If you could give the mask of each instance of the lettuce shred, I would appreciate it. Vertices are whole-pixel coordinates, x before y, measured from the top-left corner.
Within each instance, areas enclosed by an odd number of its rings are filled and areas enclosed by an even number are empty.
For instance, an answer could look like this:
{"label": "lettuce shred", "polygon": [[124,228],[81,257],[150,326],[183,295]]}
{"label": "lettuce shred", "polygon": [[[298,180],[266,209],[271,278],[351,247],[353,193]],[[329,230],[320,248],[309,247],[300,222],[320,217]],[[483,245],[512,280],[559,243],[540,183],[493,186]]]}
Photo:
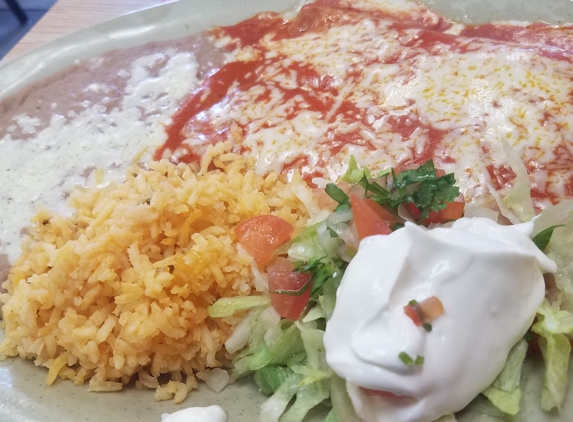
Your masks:
{"label": "lettuce shred", "polygon": [[237,297],[233,297],[221,298],[208,308],[208,313],[210,317],[229,317],[239,312],[249,310],[254,308],[267,307],[270,305],[270,298],[265,296],[241,296]]}
{"label": "lettuce shred", "polygon": [[505,413],[511,415],[516,415],[519,411],[519,406],[522,394],[520,386],[521,370],[527,353],[528,345],[526,341],[522,339],[514,346],[510,352],[505,365],[502,371],[495,380],[483,393],[496,407]]}
{"label": "lettuce shred", "polygon": [[548,411],[556,408],[559,412],[564,401],[567,384],[567,372],[570,360],[571,348],[570,342],[573,338],[573,200],[566,200],[557,205],[544,210],[535,221],[534,234],[538,234],[553,226],[563,225],[554,229],[550,240],[545,249],[545,253],[557,264],[558,269],[554,276],[556,286],[548,286],[548,297],[538,311],[537,321],[532,327],[532,331],[540,336],[539,344],[545,364],[544,381],[541,400],[541,408]]}
{"label": "lettuce shred", "polygon": [[500,139],[507,158],[508,163],[516,175],[515,183],[508,193],[504,197],[502,201],[502,214],[506,211],[506,216],[514,223],[525,222],[529,221],[535,216],[535,212],[531,195],[531,182],[525,166],[519,155],[509,144],[505,139]]}
{"label": "lettuce shred", "polygon": [[532,330],[540,336],[539,344],[545,363],[544,383],[542,392],[541,403],[542,410],[550,411],[555,408],[560,411],[564,400],[567,383],[567,374],[571,350],[570,339],[573,338],[573,315],[566,311],[559,310],[557,304],[552,305],[546,300],[538,312],[538,321],[533,325]]}

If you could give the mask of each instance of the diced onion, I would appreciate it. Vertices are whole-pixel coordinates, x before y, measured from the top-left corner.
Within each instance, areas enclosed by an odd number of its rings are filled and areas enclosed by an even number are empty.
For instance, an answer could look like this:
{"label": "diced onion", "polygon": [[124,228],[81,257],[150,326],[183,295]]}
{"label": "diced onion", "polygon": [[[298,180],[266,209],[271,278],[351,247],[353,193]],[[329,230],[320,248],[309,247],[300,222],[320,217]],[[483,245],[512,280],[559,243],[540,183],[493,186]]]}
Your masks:
{"label": "diced onion", "polygon": [[339,211],[331,214],[328,218],[328,223],[335,225],[342,223],[346,223],[352,219],[353,217],[352,211],[349,209],[347,210]]}
{"label": "diced onion", "polygon": [[254,277],[253,282],[255,289],[259,292],[268,292],[268,281],[265,275],[261,273],[255,260],[252,260],[250,266]]}
{"label": "diced onion", "polygon": [[329,256],[335,255],[339,245],[338,239],[332,236],[326,224],[320,224],[316,230],[319,243],[321,247],[326,253]]}
{"label": "diced onion", "polygon": [[299,183],[294,186],[292,190],[297,197],[304,205],[310,215],[309,226],[319,221],[317,218],[323,210],[319,207],[315,200],[312,192],[305,184]]}
{"label": "diced onion", "polygon": [[277,312],[274,307],[270,306],[270,307],[264,310],[259,316],[258,320],[260,321],[264,328],[268,329],[274,327],[280,323],[281,317]]}
{"label": "diced onion", "polygon": [[234,353],[238,351],[244,347],[247,343],[251,334],[250,322],[255,314],[251,313],[238,324],[231,335],[225,343],[225,347],[229,353]]}
{"label": "diced onion", "polygon": [[218,393],[224,389],[229,383],[230,377],[227,371],[223,370],[219,368],[216,368],[210,371],[205,371],[204,380],[208,388],[214,392]]}

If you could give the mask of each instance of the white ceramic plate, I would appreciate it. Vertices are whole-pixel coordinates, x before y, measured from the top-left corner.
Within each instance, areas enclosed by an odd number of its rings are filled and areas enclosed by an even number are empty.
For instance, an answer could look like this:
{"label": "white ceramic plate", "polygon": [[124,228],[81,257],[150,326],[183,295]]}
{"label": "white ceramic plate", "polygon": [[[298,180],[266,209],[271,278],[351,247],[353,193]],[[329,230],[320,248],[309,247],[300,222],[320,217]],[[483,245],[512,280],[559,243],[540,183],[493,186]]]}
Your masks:
{"label": "white ceramic plate", "polygon": [[[153,391],[140,391],[130,388],[114,393],[88,393],[87,387],[76,387],[71,382],[58,381],[51,388],[45,385],[46,369],[36,368],[32,362],[17,359],[0,362],[0,422],[39,422],[124,421],[159,422],[161,413],[177,411],[184,406],[219,404],[227,410],[230,422],[250,422],[258,420],[259,405],[265,400],[252,381],[246,380],[231,386],[216,396],[204,388],[191,394],[181,406],[168,402],[154,402]],[[86,59],[120,45],[124,48],[156,41],[178,38],[198,32],[216,25],[229,25],[263,11],[282,11],[295,4],[296,0],[182,0],[177,3],[161,6],[123,17],[69,35],[33,51],[0,67],[0,100],[27,85],[71,64],[78,59]],[[479,23],[497,20],[514,20],[543,21],[559,23],[573,22],[573,3],[569,0],[426,0],[426,4],[438,12],[459,21]],[[566,403],[561,415],[542,413],[538,406],[541,388],[542,366],[530,363],[525,367],[524,382],[525,391],[522,403],[522,414],[519,420],[531,422],[573,420],[573,391],[569,391]],[[484,399],[479,399],[457,417],[459,421],[475,422],[505,419],[493,410]],[[319,411],[308,418],[314,422],[322,419]]]}

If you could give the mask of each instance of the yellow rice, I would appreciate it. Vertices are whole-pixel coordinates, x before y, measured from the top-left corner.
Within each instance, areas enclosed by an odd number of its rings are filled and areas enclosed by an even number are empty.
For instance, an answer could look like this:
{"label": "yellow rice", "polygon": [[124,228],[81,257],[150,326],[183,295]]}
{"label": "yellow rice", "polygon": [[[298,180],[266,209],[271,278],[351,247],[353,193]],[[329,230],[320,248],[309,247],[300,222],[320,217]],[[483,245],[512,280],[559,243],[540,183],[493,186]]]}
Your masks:
{"label": "yellow rice", "polygon": [[[239,248],[233,230],[237,223],[258,215],[271,214],[284,218],[301,231],[307,220],[307,211],[293,191],[293,186],[302,184],[296,175],[292,182],[281,182],[274,173],[262,178],[252,171],[253,162],[230,151],[230,145],[221,143],[211,148],[203,158],[200,171],[184,164],[175,165],[165,161],[148,163],[146,170],[135,165],[130,168],[125,182],[95,189],[76,188],[69,201],[75,212],[72,217],[62,217],[40,210],[33,220],[34,226],[23,241],[22,254],[15,263],[4,286],[8,293],[1,295],[5,338],[0,344],[0,358],[19,355],[49,369],[46,382],[51,385],[59,376],[80,385],[88,380],[91,391],[116,391],[135,378],[137,388],[156,388],[156,398],[182,401],[197,384],[196,377],[203,378],[207,368],[226,367],[231,357],[222,346],[240,318],[211,319],[206,309],[220,297],[254,294],[251,258]],[[157,377],[168,374],[163,386]]]}

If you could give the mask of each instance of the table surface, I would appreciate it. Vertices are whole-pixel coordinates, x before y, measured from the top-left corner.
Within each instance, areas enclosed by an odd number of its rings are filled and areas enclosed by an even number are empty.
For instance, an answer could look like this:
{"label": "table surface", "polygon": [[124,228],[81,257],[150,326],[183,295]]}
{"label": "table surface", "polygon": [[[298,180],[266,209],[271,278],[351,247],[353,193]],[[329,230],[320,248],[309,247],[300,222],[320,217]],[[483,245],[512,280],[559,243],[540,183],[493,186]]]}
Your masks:
{"label": "table surface", "polygon": [[169,2],[174,0],[59,0],[44,16],[22,39],[6,56],[5,61],[21,55],[26,52],[60,37],[83,28],[117,17],[130,13]]}

